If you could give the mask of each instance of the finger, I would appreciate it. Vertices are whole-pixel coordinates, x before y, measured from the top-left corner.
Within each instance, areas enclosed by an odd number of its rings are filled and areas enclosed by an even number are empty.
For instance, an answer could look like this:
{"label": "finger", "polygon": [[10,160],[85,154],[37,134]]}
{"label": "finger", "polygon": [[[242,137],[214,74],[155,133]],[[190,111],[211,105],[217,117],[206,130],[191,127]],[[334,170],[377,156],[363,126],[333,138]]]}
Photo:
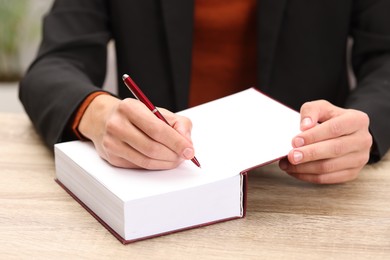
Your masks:
{"label": "finger", "polygon": [[289,152],[288,157],[289,161],[293,164],[299,164],[307,162],[331,158],[341,157],[347,154],[357,152],[365,154],[368,156],[368,152],[370,148],[369,137],[366,142],[364,139],[363,141],[361,135],[349,135],[337,138],[324,141],[304,146],[299,148],[295,148]]}
{"label": "finger", "polygon": [[144,155],[137,150],[131,148],[127,148],[125,152],[121,153],[121,158],[119,159],[122,159],[126,161],[130,161],[131,159],[131,164],[133,164],[137,167],[134,168],[141,168],[151,170],[159,170],[172,169],[177,167],[183,160],[182,158],[177,157],[176,160],[171,161],[173,160],[168,161],[164,160],[158,160]]}
{"label": "finger", "polygon": [[[161,144],[172,151],[177,155],[181,156],[185,159],[192,159],[194,156],[194,151],[192,143],[184,136],[178,132],[173,128],[169,126],[162,121],[156,118],[152,118],[150,122],[145,125],[146,122],[141,123],[141,125],[137,125],[137,127],[141,127],[142,132],[151,138],[156,142]],[[150,149],[152,147],[146,147]]]}
{"label": "finger", "polygon": [[110,163],[115,166],[125,168],[141,168],[153,170],[171,169],[178,166],[183,160],[177,156],[172,160],[162,160],[147,156],[139,151],[140,150],[135,149],[126,143],[121,141],[118,139],[112,139],[104,142],[104,146],[106,151],[105,159]]}
{"label": "finger", "polygon": [[153,115],[144,105],[139,103],[136,105],[131,106],[125,102],[123,109],[127,112],[128,119],[132,124],[149,137],[155,141],[165,146],[177,154],[185,159],[192,159],[194,156],[194,151],[192,143],[170,126],[164,122]]}
{"label": "finger", "polygon": [[319,124],[312,128],[302,132],[293,139],[293,147],[299,147],[335,138],[346,135],[349,135],[361,130],[365,130],[368,134],[369,119],[366,114],[356,110],[348,110],[348,112],[340,115],[322,123],[323,124]]}
{"label": "finger", "polygon": [[[136,127],[120,113],[120,114],[113,116],[106,124],[107,135],[103,139],[103,145],[105,146],[105,150],[112,154],[116,154],[120,156],[118,153],[119,141],[127,143],[131,147],[136,150],[148,157],[152,159],[167,161],[173,161],[177,160],[178,155],[167,147],[162,144],[157,142],[151,138],[141,131]],[[151,116],[149,115],[153,113],[146,113],[146,116]]]}
{"label": "finger", "polygon": [[342,171],[348,169],[360,169],[367,163],[368,159],[368,155],[365,153],[351,153],[341,157],[308,162],[296,165],[291,163],[287,160],[281,161],[279,163],[280,168],[285,171],[289,173],[310,174],[317,174],[317,175],[335,172]]}
{"label": "finger", "polygon": [[302,105],[300,110],[301,120],[301,130],[304,131],[313,127],[317,125],[318,122],[323,122],[328,120],[331,118],[336,116],[340,114],[340,108],[339,108],[324,100],[319,100],[317,101],[307,102]]}
{"label": "finger", "polygon": [[[177,161],[179,156],[173,151],[166,146],[162,144],[151,138],[143,132],[141,131],[132,124],[128,123],[124,130],[119,130],[116,137],[126,143],[128,147],[137,151],[147,158],[163,161]],[[131,158],[129,155],[127,158]],[[121,153],[126,152],[125,150]]]}

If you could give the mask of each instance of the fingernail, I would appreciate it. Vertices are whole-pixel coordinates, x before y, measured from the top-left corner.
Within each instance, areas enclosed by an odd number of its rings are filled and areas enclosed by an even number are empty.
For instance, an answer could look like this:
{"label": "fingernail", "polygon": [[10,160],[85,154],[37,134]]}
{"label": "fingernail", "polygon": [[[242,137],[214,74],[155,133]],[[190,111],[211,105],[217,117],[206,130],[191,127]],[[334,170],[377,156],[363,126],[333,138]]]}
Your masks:
{"label": "fingernail", "polygon": [[192,159],[194,157],[194,153],[193,149],[189,148],[187,148],[183,151],[183,155],[185,159]]}
{"label": "fingernail", "polygon": [[301,137],[297,137],[294,139],[294,143],[295,147],[300,147],[304,146],[305,142],[303,138]]}
{"label": "fingernail", "polygon": [[301,123],[301,124],[303,127],[307,127],[312,125],[312,121],[311,118],[307,117],[303,119]]}
{"label": "fingernail", "polygon": [[299,162],[303,159],[303,155],[302,152],[298,151],[294,151],[293,154],[293,156],[294,162],[298,163]]}

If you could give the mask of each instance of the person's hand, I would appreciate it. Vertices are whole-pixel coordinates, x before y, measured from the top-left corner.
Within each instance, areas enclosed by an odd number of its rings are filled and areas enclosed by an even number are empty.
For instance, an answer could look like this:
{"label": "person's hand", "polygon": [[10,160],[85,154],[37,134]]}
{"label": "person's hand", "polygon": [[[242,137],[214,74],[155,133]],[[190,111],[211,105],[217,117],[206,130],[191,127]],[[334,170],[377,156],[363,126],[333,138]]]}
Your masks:
{"label": "person's hand", "polygon": [[109,95],[99,95],[90,103],[81,120],[78,128],[79,132],[87,138],[93,141],[96,149],[100,156],[114,166],[126,168],[141,168],[157,170],[162,169],[169,169],[177,167],[184,160],[194,158],[194,149],[190,137],[192,125],[190,120],[184,117],[176,115],[164,109],[159,109],[171,126],[168,125],[153,114],[144,104],[137,100],[129,98],[124,100],[120,100]]}
{"label": "person's hand", "polygon": [[323,100],[305,103],[301,108],[301,133],[292,139],[293,148],[289,153],[287,158],[280,160],[279,167],[295,178],[312,183],[326,184],[347,182],[356,178],[363,167],[368,162],[370,150],[372,145],[372,137],[369,131],[369,119],[367,114],[357,110],[340,108],[335,106],[328,102]]}

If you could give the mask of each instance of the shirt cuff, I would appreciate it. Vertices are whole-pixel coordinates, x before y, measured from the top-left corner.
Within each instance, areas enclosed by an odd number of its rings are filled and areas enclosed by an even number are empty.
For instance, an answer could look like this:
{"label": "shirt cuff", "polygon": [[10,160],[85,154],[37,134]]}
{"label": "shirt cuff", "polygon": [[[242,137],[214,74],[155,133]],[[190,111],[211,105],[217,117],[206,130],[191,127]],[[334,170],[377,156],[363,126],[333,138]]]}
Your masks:
{"label": "shirt cuff", "polygon": [[86,140],[87,138],[85,137],[79,132],[78,127],[83,116],[86,110],[90,104],[94,99],[95,98],[100,95],[109,95],[109,93],[101,91],[99,91],[91,94],[83,101],[76,112],[71,125],[71,129],[74,135],[80,140]]}

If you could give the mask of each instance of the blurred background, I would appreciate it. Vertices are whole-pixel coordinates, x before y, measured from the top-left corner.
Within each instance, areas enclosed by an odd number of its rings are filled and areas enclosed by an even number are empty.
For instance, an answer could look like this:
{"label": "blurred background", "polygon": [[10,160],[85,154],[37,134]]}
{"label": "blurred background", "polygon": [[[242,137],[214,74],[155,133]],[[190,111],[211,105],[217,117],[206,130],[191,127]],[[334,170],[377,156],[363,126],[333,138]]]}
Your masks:
{"label": "blurred background", "polygon": [[[49,11],[54,0],[0,0],[0,112],[23,112],[24,110],[18,98],[18,82],[25,72],[31,62],[34,58],[38,49],[41,38],[43,16]],[[115,58],[113,45],[111,42],[109,46],[108,67],[108,73],[106,79],[105,88],[115,93],[116,86],[115,77]]]}
{"label": "blurred background", "polygon": [[23,109],[17,97],[18,82],[32,60],[35,56],[41,37],[42,16],[48,11],[52,4],[53,0],[0,0],[0,112],[21,112]]}

